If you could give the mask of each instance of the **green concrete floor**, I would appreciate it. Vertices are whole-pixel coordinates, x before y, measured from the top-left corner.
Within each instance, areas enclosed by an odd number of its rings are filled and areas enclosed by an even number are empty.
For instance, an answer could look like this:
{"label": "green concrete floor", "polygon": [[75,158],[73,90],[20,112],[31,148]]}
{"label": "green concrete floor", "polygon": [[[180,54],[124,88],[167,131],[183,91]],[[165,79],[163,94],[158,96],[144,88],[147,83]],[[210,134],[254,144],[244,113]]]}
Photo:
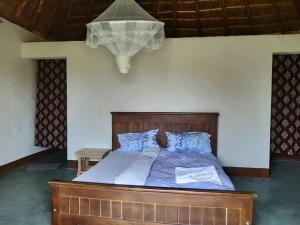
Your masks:
{"label": "green concrete floor", "polygon": [[[0,225],[50,225],[50,191],[47,182],[52,179],[57,179],[70,180],[76,175],[76,171],[71,169],[66,169],[64,166],[57,170],[39,171],[28,171],[23,167],[5,175],[0,175]],[[232,178],[238,191],[249,191],[258,193],[258,198],[255,203],[254,222],[255,225],[300,225],[300,162],[295,162],[277,161],[272,163],[271,170],[272,172],[271,179]],[[61,154],[55,154],[38,162],[63,162],[65,157]]]}
{"label": "green concrete floor", "polygon": [[254,192],[259,196],[255,202],[254,215],[254,225],[300,225],[300,161],[273,161],[271,164],[271,178],[269,179],[234,178],[232,178],[237,190],[242,191],[249,191]]}

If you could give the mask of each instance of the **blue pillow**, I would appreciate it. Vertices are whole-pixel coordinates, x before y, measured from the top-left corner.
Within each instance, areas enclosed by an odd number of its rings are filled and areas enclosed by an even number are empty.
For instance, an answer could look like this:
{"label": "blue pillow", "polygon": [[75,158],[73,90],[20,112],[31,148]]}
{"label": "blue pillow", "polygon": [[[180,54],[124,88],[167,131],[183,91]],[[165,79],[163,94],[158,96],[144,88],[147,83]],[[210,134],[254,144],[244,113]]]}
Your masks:
{"label": "blue pillow", "polygon": [[168,142],[168,151],[177,152],[192,152],[190,151],[201,153],[208,153],[212,152],[211,146],[210,143],[210,136],[208,133],[202,132],[179,132],[181,133],[166,132],[166,134]]}
{"label": "blue pillow", "polygon": [[117,134],[120,145],[120,150],[124,151],[125,152],[140,152],[144,150],[142,149],[153,147],[159,147],[159,146],[156,140],[156,136],[159,131],[159,129],[154,129],[156,130],[151,130],[144,132],[133,133],[129,133]]}

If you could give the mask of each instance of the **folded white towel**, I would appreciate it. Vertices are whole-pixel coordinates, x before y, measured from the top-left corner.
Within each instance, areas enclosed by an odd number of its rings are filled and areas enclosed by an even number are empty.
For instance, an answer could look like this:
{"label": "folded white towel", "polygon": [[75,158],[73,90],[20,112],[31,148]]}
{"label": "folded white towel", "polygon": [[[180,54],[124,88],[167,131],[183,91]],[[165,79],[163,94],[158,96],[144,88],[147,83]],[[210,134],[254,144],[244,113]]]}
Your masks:
{"label": "folded white towel", "polygon": [[175,168],[176,182],[177,184],[181,184],[195,182],[203,182],[216,184],[218,185],[222,185],[222,183],[218,174],[214,166],[209,166],[205,167],[187,168],[181,167],[177,167]]}

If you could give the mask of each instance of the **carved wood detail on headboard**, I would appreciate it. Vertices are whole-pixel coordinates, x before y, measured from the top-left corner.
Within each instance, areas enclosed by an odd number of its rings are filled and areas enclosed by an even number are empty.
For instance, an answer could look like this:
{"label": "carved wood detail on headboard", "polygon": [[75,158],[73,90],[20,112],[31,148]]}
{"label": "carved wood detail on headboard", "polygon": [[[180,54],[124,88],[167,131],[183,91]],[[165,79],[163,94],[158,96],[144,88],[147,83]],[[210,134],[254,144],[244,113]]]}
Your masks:
{"label": "carved wood detail on headboard", "polygon": [[218,124],[218,119],[219,113],[193,113],[151,112],[112,112],[112,150],[119,148],[119,144],[117,134],[121,133],[136,132],[140,132],[159,128],[159,133],[157,136],[157,140],[160,146],[164,148],[167,147],[167,139],[164,131],[179,132],[183,132],[200,131],[209,133],[211,136],[211,143],[212,149],[214,154],[217,155],[217,146]]}

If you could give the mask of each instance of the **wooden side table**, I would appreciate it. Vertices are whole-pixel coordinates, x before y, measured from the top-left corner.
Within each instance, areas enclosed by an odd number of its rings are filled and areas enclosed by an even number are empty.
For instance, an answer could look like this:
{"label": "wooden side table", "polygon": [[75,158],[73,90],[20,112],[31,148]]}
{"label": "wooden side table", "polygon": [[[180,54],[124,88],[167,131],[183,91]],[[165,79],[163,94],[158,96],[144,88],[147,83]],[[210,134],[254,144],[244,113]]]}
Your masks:
{"label": "wooden side table", "polygon": [[78,162],[78,167],[77,176],[78,176],[92,167],[90,163],[90,160],[93,159],[100,161],[101,160],[111,151],[111,149],[107,149],[91,148],[83,148],[76,152],[76,154]]}

